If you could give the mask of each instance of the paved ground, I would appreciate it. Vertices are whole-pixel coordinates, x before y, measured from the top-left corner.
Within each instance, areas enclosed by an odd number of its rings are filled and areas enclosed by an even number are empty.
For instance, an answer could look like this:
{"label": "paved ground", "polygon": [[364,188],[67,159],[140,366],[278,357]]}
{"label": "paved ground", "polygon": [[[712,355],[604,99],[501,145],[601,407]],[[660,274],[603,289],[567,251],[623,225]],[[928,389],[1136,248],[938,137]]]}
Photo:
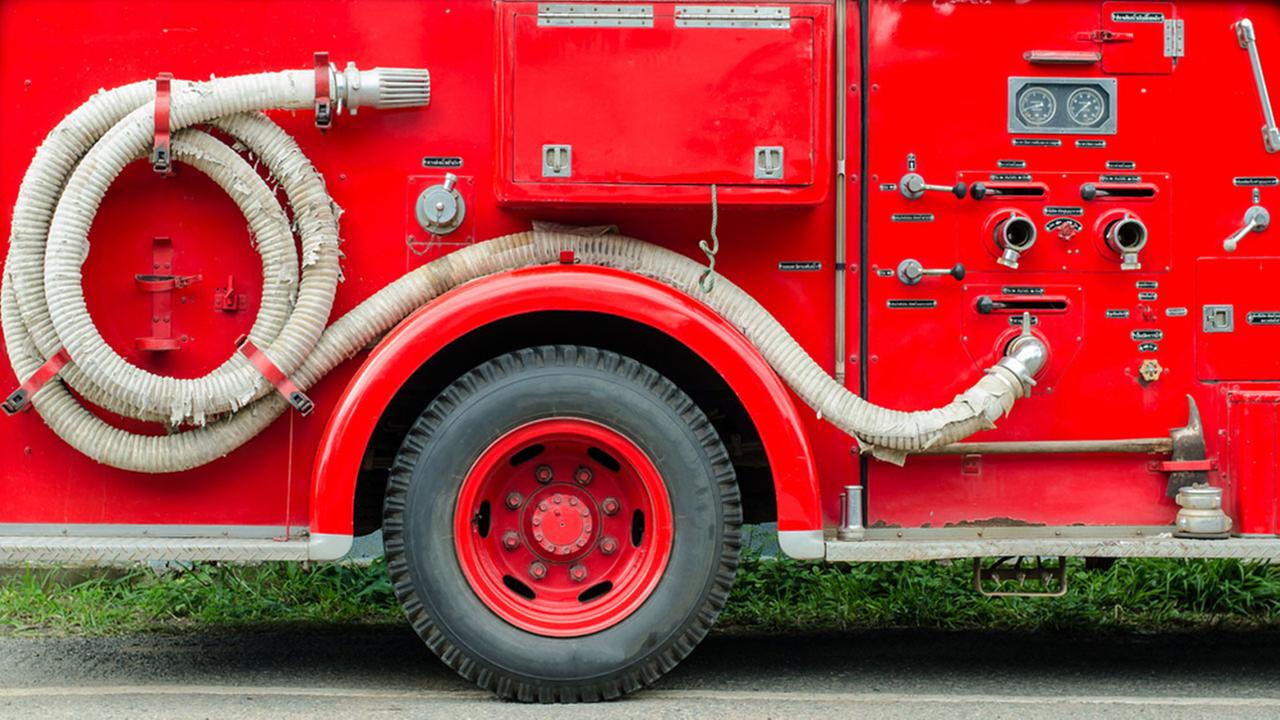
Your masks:
{"label": "paved ground", "polygon": [[112,639],[0,638],[0,718],[440,718],[553,717],[557,720],[666,717],[747,718],[1017,718],[1021,720],[1093,717],[1172,719],[1280,718],[1280,634],[1208,634],[1075,638],[996,633],[880,632],[791,636],[715,634],[657,688],[616,703],[565,708],[501,704],[467,686],[430,656],[406,627],[279,629],[258,632],[136,636]]}

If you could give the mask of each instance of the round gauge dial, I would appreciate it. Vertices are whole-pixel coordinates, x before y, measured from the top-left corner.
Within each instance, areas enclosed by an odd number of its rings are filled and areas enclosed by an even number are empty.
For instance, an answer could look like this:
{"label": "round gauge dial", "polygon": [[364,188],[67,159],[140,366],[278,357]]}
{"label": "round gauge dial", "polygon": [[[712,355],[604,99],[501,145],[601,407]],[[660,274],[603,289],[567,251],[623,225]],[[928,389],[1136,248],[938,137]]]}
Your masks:
{"label": "round gauge dial", "polygon": [[1106,103],[1101,93],[1094,88],[1084,87],[1072,92],[1067,101],[1067,109],[1070,119],[1076,124],[1082,126],[1093,126],[1102,119],[1106,108]]}
{"label": "round gauge dial", "polygon": [[1056,101],[1052,93],[1043,87],[1032,87],[1023,92],[1018,101],[1018,111],[1024,122],[1033,126],[1041,126],[1047,124],[1056,114]]}

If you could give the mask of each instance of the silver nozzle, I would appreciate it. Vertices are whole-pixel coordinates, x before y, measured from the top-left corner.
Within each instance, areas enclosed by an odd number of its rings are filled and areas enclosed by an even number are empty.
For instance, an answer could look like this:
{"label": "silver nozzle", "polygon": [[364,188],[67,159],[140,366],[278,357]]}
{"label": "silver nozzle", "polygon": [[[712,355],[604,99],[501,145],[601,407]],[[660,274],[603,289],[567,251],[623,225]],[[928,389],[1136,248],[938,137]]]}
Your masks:
{"label": "silver nozzle", "polygon": [[376,68],[365,71],[360,70],[350,61],[342,72],[334,71],[334,96],[340,108],[345,107],[354,115],[362,107],[385,109],[424,107],[430,104],[430,75],[428,69],[402,68]]}

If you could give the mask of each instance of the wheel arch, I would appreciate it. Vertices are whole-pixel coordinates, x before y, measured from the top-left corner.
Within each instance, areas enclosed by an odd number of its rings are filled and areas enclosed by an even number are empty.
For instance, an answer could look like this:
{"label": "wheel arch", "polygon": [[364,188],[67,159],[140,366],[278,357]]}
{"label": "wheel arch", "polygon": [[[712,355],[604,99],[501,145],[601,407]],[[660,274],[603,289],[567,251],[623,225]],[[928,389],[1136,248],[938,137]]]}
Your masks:
{"label": "wheel arch", "polygon": [[[408,316],[377,345],[349,382],[325,428],[313,467],[310,504],[313,560],[333,559],[347,552],[361,513],[379,512],[387,452],[393,455],[403,434],[435,392],[476,365],[500,353],[531,345],[564,342],[591,344],[632,356],[668,376],[711,414],[726,446],[739,442],[743,491],[754,520],[762,520],[775,508],[783,551],[797,557],[813,558],[821,556],[821,521],[818,484],[809,441],[789,391],[750,342],[723,318],[692,297],[635,274],[588,266],[549,266],[499,274],[457,288]],[[750,459],[756,437],[764,458]]]}

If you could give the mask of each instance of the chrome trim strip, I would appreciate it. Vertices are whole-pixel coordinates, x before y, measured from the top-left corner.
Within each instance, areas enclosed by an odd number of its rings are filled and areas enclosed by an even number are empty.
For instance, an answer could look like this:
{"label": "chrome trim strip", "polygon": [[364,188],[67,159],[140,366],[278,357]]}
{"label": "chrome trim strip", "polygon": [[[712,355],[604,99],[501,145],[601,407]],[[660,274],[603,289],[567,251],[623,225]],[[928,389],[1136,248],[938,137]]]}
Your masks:
{"label": "chrome trim strip", "polygon": [[114,523],[106,524],[84,523],[61,524],[53,523],[0,523],[0,536],[13,537],[83,537],[106,538],[198,538],[209,539],[226,538],[249,539],[304,538],[309,532],[307,526],[297,526],[286,529],[284,525],[208,525],[186,524],[130,524]]}

